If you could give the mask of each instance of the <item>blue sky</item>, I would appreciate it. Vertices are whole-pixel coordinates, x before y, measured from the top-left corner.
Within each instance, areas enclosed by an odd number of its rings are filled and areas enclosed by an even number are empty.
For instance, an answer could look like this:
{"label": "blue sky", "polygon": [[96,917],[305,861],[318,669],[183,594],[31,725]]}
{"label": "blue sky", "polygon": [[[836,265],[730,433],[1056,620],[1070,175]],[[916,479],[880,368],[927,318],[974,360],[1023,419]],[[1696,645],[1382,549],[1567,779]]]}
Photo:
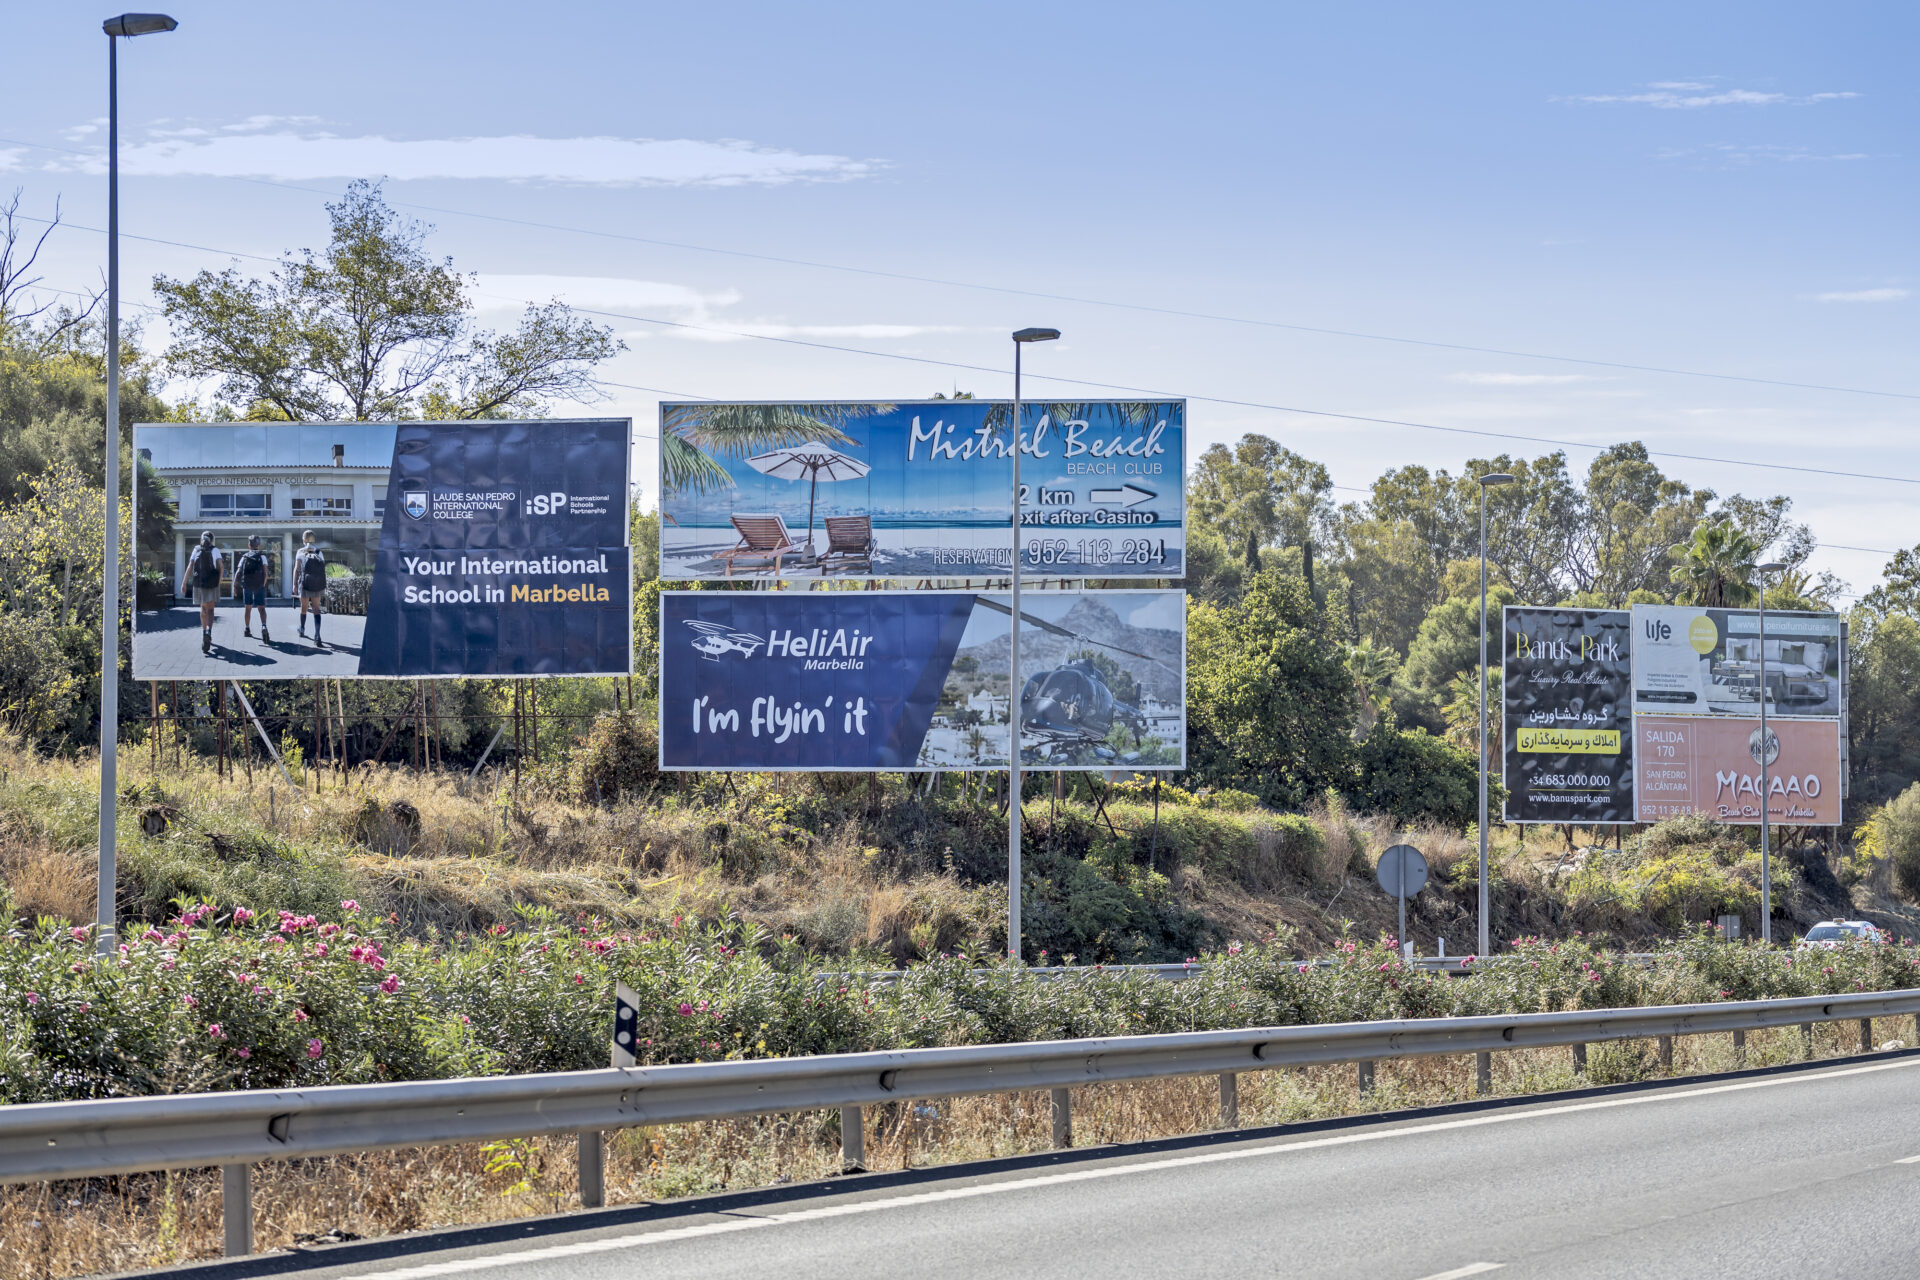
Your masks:
{"label": "blue sky", "polygon": [[[126,232],[266,256],[322,238],[321,199],[351,177],[389,175],[388,196],[439,226],[433,245],[479,275],[481,300],[508,324],[521,300],[548,298],[686,327],[614,319],[631,350],[606,371],[611,401],[581,412],[630,414],[651,434],[659,397],[912,399],[955,388],[1005,396],[1007,376],[915,360],[1004,369],[1010,328],[1051,324],[1066,337],[1029,355],[1030,393],[1093,398],[1101,388],[1040,381],[1050,374],[1192,397],[1189,452],[1257,430],[1331,466],[1338,484],[1360,490],[1384,466],[1550,447],[1281,411],[1280,406],[1603,445],[1635,437],[1662,451],[1857,472],[1866,480],[1667,459],[1669,472],[1721,492],[1788,493],[1825,543],[1876,549],[1912,545],[1917,416],[1914,97],[1910,65],[1920,14],[1909,5],[1095,5],[378,5],[335,0],[308,31],[294,7],[193,1],[173,6],[181,30],[122,46]],[[0,188],[24,187],[22,212],[45,215],[57,195],[74,223],[104,225],[97,159],[106,43],[93,17],[60,4],[10,13]],[[75,229],[56,235],[43,262],[49,286],[82,289],[99,277],[101,237]],[[151,276],[225,265],[220,255],[129,240],[122,259],[133,303]],[[1817,562],[1865,589],[1886,556],[1826,547]],[[1582,364],[1271,327],[1274,323],[1603,362]],[[1647,366],[1898,394],[1866,395],[1608,367]],[[1055,300],[898,276],[1126,304]],[[1234,323],[1129,308],[1159,308],[1268,322]]]}

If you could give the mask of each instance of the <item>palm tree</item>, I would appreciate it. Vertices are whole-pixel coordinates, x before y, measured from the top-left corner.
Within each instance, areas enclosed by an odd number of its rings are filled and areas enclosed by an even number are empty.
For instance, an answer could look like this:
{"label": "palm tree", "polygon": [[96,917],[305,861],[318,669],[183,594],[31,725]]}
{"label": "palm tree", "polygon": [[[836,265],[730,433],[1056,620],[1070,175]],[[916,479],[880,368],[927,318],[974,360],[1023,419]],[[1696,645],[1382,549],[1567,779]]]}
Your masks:
{"label": "palm tree", "polygon": [[852,420],[893,411],[890,404],[702,404],[669,405],[662,420],[662,479],[667,492],[699,494],[731,486],[734,481],[714,455],[742,457],[752,453],[819,440],[836,444],[857,445],[841,428]]}
{"label": "palm tree", "polygon": [[1670,581],[1682,587],[1678,603],[1707,607],[1741,607],[1754,603],[1759,592],[1749,583],[1762,549],[1747,533],[1724,517],[1696,524],[1689,541],[1669,547],[1669,555],[1680,562],[1670,571]]}

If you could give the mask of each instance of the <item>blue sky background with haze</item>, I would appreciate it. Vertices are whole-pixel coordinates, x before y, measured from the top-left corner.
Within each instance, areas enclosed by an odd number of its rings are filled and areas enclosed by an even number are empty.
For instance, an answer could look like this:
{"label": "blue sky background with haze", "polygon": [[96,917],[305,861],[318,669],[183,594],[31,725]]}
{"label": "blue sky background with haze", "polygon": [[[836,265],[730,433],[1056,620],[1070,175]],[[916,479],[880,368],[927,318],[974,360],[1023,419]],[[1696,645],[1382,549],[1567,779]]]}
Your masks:
{"label": "blue sky background with haze", "polygon": [[[1913,54],[1920,10],[1905,4],[1340,5],[396,5],[337,0],[321,8],[179,0],[180,30],[121,46],[125,233],[262,256],[324,240],[322,200],[354,177],[386,177],[388,199],[439,227],[429,244],[472,272],[493,324],[545,298],[694,328],[612,319],[631,350],[604,370],[611,401],[579,412],[628,414],[650,436],[663,398],[908,400],[958,388],[1005,396],[1011,328],[1056,325],[1065,339],[1029,353],[1030,393],[1079,400],[1136,388],[1191,397],[1189,454],[1255,430],[1328,464],[1346,490],[1362,490],[1383,467],[1415,462],[1459,471],[1465,458],[1551,446],[1287,413],[1285,406],[1602,445],[1639,438],[1655,450],[1859,472],[1862,480],[1661,458],[1668,473],[1722,493],[1785,494],[1825,543],[1886,550],[1915,544],[1916,307]],[[103,227],[104,13],[62,3],[9,12],[0,191],[24,187],[22,212]],[[1871,395],[1656,373],[1180,316],[799,265],[782,259],[1298,326],[1888,393]],[[144,317],[150,277],[225,265],[223,255],[129,239],[122,249],[130,318]],[[48,286],[81,290],[101,276],[102,237],[66,228],[42,261]],[[1815,559],[1864,591],[1888,557],[1827,546]],[[652,500],[654,452],[645,440],[638,470]],[[563,225],[608,235],[527,227],[472,215]],[[861,348],[855,355],[764,338]],[[1117,387],[1048,383],[1049,373]],[[1567,450],[1577,475],[1593,450]]]}

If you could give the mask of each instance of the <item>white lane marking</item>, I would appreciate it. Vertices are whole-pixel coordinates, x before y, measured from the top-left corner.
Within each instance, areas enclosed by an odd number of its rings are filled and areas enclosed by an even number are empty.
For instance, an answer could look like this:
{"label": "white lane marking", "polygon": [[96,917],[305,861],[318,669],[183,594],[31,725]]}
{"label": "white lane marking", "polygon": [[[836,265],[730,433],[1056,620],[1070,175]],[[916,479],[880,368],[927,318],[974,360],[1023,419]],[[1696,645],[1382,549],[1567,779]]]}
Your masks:
{"label": "white lane marking", "polygon": [[1458,1280],[1496,1270],[1501,1269],[1504,1263],[1477,1262],[1422,1278],[1422,1280]]}
{"label": "white lane marking", "polygon": [[[1905,1059],[1810,1074],[1782,1075],[1727,1084],[1469,1116],[1458,1119],[1348,1132],[1317,1138],[1077,1170],[752,1217],[731,1217],[719,1221],[360,1274],[357,1280],[415,1280],[761,1228],[842,1217],[1121,1176],[1510,1123],[1533,1119],[1704,1097],[1920,1066],[1920,1059]],[[1472,1264],[1483,1269],[1502,1264]],[[1472,1275],[1471,1270],[1443,1274]]]}
{"label": "white lane marking", "polygon": [[1893,1163],[1900,1164],[1911,1164],[1920,1163],[1920,1155],[1896,1159]]}

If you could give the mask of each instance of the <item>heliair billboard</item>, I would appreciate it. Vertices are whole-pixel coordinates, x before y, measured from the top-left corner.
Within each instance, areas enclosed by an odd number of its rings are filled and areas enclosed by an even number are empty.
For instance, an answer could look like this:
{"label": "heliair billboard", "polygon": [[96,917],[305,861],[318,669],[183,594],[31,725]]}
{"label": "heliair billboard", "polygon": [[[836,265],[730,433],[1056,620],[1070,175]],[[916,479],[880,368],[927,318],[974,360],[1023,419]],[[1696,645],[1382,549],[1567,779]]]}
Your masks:
{"label": "heliair billboard", "polygon": [[[1003,770],[1009,765],[1012,608],[1009,594],[941,591],[754,591],[663,591],[660,636],[660,759],[664,770]],[[1177,590],[1107,590],[1023,593],[1020,630],[1020,703],[1023,766],[1052,769],[1177,769],[1185,767],[1185,595]]]}
{"label": "heliair billboard", "polygon": [[146,680],[629,674],[631,670],[631,570],[627,515],[629,419],[471,422],[139,424],[134,446],[172,498],[159,510],[136,511],[138,582],[133,632],[133,677]]}
{"label": "heliair billboard", "polygon": [[[1012,558],[1012,403],[958,399],[899,403],[664,403],[661,407],[661,577],[670,580],[742,578],[876,578],[951,579],[1007,577]],[[1022,563],[1026,577],[1175,578],[1184,576],[1184,401],[1142,402],[1023,403],[1021,413]]]}

